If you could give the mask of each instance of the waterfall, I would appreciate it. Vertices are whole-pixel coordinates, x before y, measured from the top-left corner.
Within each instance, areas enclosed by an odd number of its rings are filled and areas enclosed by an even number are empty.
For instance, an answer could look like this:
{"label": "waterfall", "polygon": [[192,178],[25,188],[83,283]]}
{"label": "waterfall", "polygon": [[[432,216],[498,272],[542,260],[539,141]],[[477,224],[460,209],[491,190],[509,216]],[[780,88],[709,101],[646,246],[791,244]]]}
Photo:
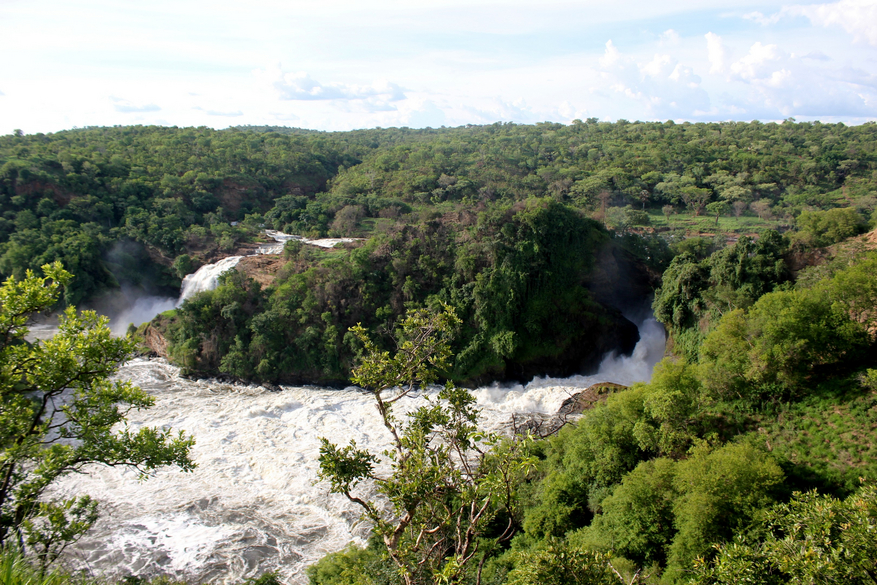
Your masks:
{"label": "waterfall", "polygon": [[231,256],[212,264],[208,264],[201,267],[194,273],[187,275],[183,280],[181,288],[181,294],[175,306],[179,306],[187,299],[200,292],[215,289],[218,285],[218,280],[220,275],[236,266],[243,256]]}
{"label": "waterfall", "polygon": [[[150,320],[160,313],[182,305],[184,301],[200,292],[216,289],[220,275],[236,266],[243,256],[231,256],[211,264],[204,265],[195,272],[184,277],[178,299],[151,296],[129,299],[128,305],[124,310],[116,312],[108,309],[108,313],[112,315],[111,326],[114,335],[124,335],[130,324],[139,325]],[[265,230],[265,234],[276,242],[261,245],[256,250],[254,255],[273,254],[281,254],[286,241],[295,240],[319,247],[330,248],[339,243],[354,242],[356,238],[327,238],[312,240],[296,235],[287,234],[272,230]]]}
{"label": "waterfall", "polygon": [[[305,244],[326,248],[331,248],[340,243],[348,243],[361,240],[364,238],[329,238],[309,239],[302,236],[287,234],[273,230],[265,230],[266,235],[274,239],[278,244],[269,244],[258,249],[259,253],[282,253],[284,243],[291,240],[300,241]],[[262,251],[264,249],[273,251]]]}
{"label": "waterfall", "polygon": [[[232,256],[215,263],[202,266],[194,273],[188,275],[183,279],[180,296],[175,306],[180,306],[185,300],[200,292],[215,289],[218,285],[218,279],[221,274],[237,265],[243,256]],[[279,254],[283,252],[283,247],[287,241],[296,240],[311,245],[330,248],[336,244],[357,241],[353,238],[328,238],[313,240],[307,239],[301,236],[288,234],[272,230],[265,230],[266,235],[274,239],[276,243],[263,245],[256,249],[256,255],[265,254]]]}

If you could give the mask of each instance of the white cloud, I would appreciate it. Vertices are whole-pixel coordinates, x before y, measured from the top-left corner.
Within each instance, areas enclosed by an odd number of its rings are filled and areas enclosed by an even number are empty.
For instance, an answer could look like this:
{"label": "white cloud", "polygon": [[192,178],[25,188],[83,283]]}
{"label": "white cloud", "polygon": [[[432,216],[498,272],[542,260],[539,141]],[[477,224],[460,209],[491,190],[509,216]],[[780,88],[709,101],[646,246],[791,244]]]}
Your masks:
{"label": "white cloud", "polygon": [[701,82],[701,78],[695,74],[693,69],[684,66],[680,63],[677,63],[668,78],[673,81],[679,83],[683,83],[692,88],[699,86]]}
{"label": "white cloud", "polygon": [[191,109],[202,111],[210,116],[227,117],[238,117],[243,116],[243,112],[239,110],[235,111],[224,111],[209,109],[205,109],[199,106],[196,106]]}
{"label": "white cloud", "polygon": [[600,60],[600,65],[604,68],[609,68],[613,66],[618,62],[620,54],[618,50],[614,45],[611,39],[605,43],[605,52],[603,56]]}
{"label": "white cloud", "polygon": [[[728,88],[734,92],[725,104],[741,107],[753,118],[774,119],[791,116],[827,119],[833,116],[845,116],[861,119],[873,115],[873,110],[868,104],[873,103],[876,95],[877,76],[861,69],[837,65],[821,53],[798,55],[785,51],[776,44],[764,44],[756,41],[745,56],[731,64],[729,69]],[[748,92],[740,92],[741,88],[748,88]]]}
{"label": "white cloud", "polygon": [[113,101],[117,101],[113,107],[116,112],[125,113],[140,113],[161,111],[161,108],[153,103],[141,105],[132,104],[126,100],[119,100],[113,99]]}
{"label": "white cloud", "polygon": [[732,64],[730,68],[733,77],[746,81],[759,81],[771,76],[775,71],[771,65],[780,59],[776,45],[764,45],[760,42],[756,42],[751,47],[748,54],[738,61]]}
{"label": "white cloud", "polygon": [[406,125],[410,127],[419,128],[426,127],[437,128],[446,124],[447,118],[445,112],[432,101],[428,99],[418,107],[407,114],[407,120]]}
{"label": "white cloud", "polygon": [[865,41],[873,46],[877,46],[877,0],[842,0],[833,3],[815,4],[808,5],[798,4],[783,6],[781,10],[771,15],[767,16],[759,12],[751,12],[742,17],[765,26],[775,24],[785,17],[805,17],[810,20],[812,24],[824,27],[839,26],[854,37],[854,41],[859,42]]}
{"label": "white cloud", "polygon": [[660,47],[669,46],[671,47],[680,45],[681,40],[680,36],[678,32],[672,29],[668,29],[660,35],[659,45]]}
{"label": "white cloud", "polygon": [[859,42],[864,41],[873,46],[877,46],[877,0],[842,0],[836,3],[809,5],[799,5],[784,7],[783,11],[793,15],[801,15],[807,17],[813,24],[825,27],[834,26],[840,26],[854,37],[855,41]]}
{"label": "white cloud", "polygon": [[314,79],[306,72],[283,72],[279,65],[266,70],[260,70],[256,72],[257,76],[268,82],[278,92],[280,99],[287,100],[368,100],[376,98],[386,102],[402,100],[406,97],[402,89],[397,85],[384,80],[378,81],[370,85],[358,85],[335,82],[324,84]]}
{"label": "white cloud", "polygon": [[710,69],[710,73],[722,73],[725,67],[724,63],[725,55],[725,49],[720,36],[709,31],[705,36],[707,43],[707,49],[708,59],[711,65]]}
{"label": "white cloud", "polygon": [[647,63],[638,65],[640,72],[644,75],[652,77],[669,77],[668,71],[672,71],[673,65],[670,55],[661,55],[655,54],[652,60]]}
{"label": "white cloud", "polygon": [[800,58],[806,59],[810,59],[818,61],[829,61],[833,59],[820,51],[811,51]]}
{"label": "white cloud", "polygon": [[[173,125],[284,124],[328,130],[401,125],[409,126],[581,119],[781,119],[788,115],[862,121],[877,118],[877,53],[870,44],[876,19],[871,16],[876,0],[760,0],[746,22],[732,23],[721,11],[741,13],[739,0],[680,0],[669,3],[639,0],[604,3],[546,0],[538,5],[527,0],[425,0],[415,3],[385,0],[355,4],[352,0],[253,0],[245,6],[230,0],[126,4],[105,0],[0,2],[0,52],[17,55],[3,64],[0,133],[17,128],[47,132],[75,126],[165,122]],[[288,70],[263,65],[280,61],[295,65]],[[781,24],[768,32],[753,23],[772,24]],[[129,98],[106,101],[109,94]],[[669,30],[667,22],[683,23]]]}
{"label": "white cloud", "polygon": [[763,13],[756,11],[742,15],[744,19],[753,21],[763,26],[767,26],[772,24],[776,24],[784,15],[783,11],[778,12],[770,16],[765,16]]}
{"label": "white cloud", "polygon": [[675,57],[669,54],[653,54],[651,60],[637,62],[636,57],[621,54],[611,43],[607,43],[606,53],[600,61],[603,72],[602,84],[591,90],[598,95],[605,94],[606,88],[612,92],[606,98],[617,101],[620,96],[636,105],[637,114],[630,117],[656,119],[690,117],[695,109],[708,110],[710,106],[710,98],[701,86],[701,79],[692,68],[683,64]]}

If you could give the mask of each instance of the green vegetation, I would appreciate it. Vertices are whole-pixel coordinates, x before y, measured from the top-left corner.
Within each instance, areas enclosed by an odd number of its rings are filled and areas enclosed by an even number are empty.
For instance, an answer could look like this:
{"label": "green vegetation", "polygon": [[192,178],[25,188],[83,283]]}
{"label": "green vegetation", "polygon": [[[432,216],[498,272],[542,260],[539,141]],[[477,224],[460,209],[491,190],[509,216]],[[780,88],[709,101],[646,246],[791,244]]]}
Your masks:
{"label": "green vegetation", "polygon": [[[255,136],[239,132],[218,133],[205,128],[193,129],[128,127],[77,130],[48,135],[0,137],[0,275],[22,277],[24,271],[58,259],[78,277],[64,293],[67,305],[90,299],[123,281],[135,284],[178,287],[179,281],[167,268],[179,253],[233,249],[238,241],[252,236],[252,229],[228,226],[230,220],[243,220],[247,213],[269,210],[275,198],[290,191],[312,194],[321,188],[340,164],[350,164],[349,158],[326,156],[317,144],[305,146],[298,137],[274,135]],[[153,265],[153,282],[141,282],[144,265]],[[132,255],[140,260],[131,267],[115,260],[121,251],[122,260]]]}
{"label": "green vegetation", "polygon": [[632,265],[637,261],[596,222],[551,199],[533,199],[511,205],[495,206],[476,217],[469,215],[462,222],[433,217],[374,236],[360,248],[322,252],[294,242],[286,247],[289,262],[266,290],[237,271],[228,274],[217,289],[198,296],[181,307],[167,330],[173,360],[193,372],[221,372],[246,379],[345,383],[356,353],[348,329],[358,322],[370,329],[389,330],[408,307],[450,305],[465,323],[454,344],[455,359],[443,374],[457,380],[521,379],[547,373],[570,375],[596,363],[602,354],[619,346],[631,349],[636,340],[636,329],[616,311],[598,303],[589,289],[598,250],[615,250]]}
{"label": "green vegetation", "polygon": [[[610,256],[607,241],[620,246],[657,274],[669,259],[664,241],[674,245],[692,233],[709,235],[720,249],[730,233],[735,237],[799,227],[795,249],[832,242],[863,229],[876,205],[877,126],[810,123],[602,123],[590,120],[571,124],[501,124],[432,130],[382,129],[329,133],[265,127],[227,129],[138,127],[89,128],[44,135],[0,137],[0,276],[22,276],[24,270],[60,259],[77,277],[64,293],[67,305],[95,299],[121,283],[170,291],[186,273],[258,237],[261,226],[309,236],[358,236],[370,238],[361,250],[335,256],[291,250],[291,261],[268,290],[257,291],[245,281],[187,314],[170,334],[173,360],[192,371],[266,381],[340,382],[348,377],[354,356],[343,336],[351,325],[389,328],[411,307],[450,303],[467,325],[453,350],[458,359],[449,375],[456,380],[524,379],[535,374],[565,375],[589,366],[605,348],[629,346],[630,332],[610,338],[621,321],[604,306],[610,295],[598,293],[601,275],[593,260]],[[750,290],[747,299],[710,299],[679,317],[688,319],[752,301],[761,291]],[[700,338],[675,334],[688,358]],[[728,273],[709,276],[721,286],[735,287]],[[764,286],[772,288],[788,277],[779,274]],[[227,316],[219,326],[212,321],[224,310]]]}
{"label": "green vegetation", "polygon": [[[363,345],[364,353],[361,363],[354,369],[352,381],[374,396],[380,418],[392,436],[392,448],[382,453],[391,466],[388,476],[377,474],[378,455],[357,447],[354,441],[342,448],[323,438],[320,453],[320,478],[330,483],[332,492],[342,494],[363,509],[363,518],[371,521],[373,533],[383,540],[388,555],[405,584],[457,582],[468,573],[480,581],[484,559],[515,534],[515,487],[535,462],[523,452],[523,444],[480,431],[474,397],[466,390],[447,383],[434,400],[410,413],[404,423],[393,414],[394,404],[418,388],[422,390],[437,381],[439,371],[447,368],[450,352],[449,339],[461,322],[449,307],[432,316],[423,309],[409,313],[400,326],[395,354],[380,350],[360,325],[350,330]],[[382,498],[368,501],[354,494],[359,483],[372,480]],[[369,557],[358,554],[353,562],[361,562]]]}
{"label": "green vegetation", "polygon": [[734,542],[716,547],[717,556],[709,563],[701,561],[698,578],[694,583],[715,585],[757,581],[764,584],[805,583],[847,583],[852,585],[873,583],[877,577],[877,539],[873,536],[877,525],[877,494],[874,486],[866,486],[844,500],[818,495],[815,491],[796,495],[789,503],[777,505],[770,509],[753,536],[748,539],[738,537]]}
{"label": "green vegetation", "polygon": [[[699,261],[690,255],[678,257],[665,276],[665,288],[655,301],[673,307],[673,296],[694,291],[680,309],[663,313],[673,334],[693,328],[703,341],[690,359],[668,358],[659,363],[651,382],[616,392],[553,437],[531,444],[531,454],[539,460],[536,471],[516,486],[520,500],[519,531],[511,543],[486,560],[481,576],[460,574],[457,583],[649,583],[666,585],[688,583],[870,583],[877,572],[875,561],[877,518],[877,464],[872,456],[877,425],[877,371],[874,367],[877,294],[877,252],[859,252],[821,279],[793,282],[777,260],[785,247],[777,235],[766,234],[757,245],[744,239]],[[312,583],[330,583],[335,570],[357,573],[355,567],[381,567],[376,553],[350,549],[335,559],[337,570],[322,561],[311,571]],[[681,267],[728,286],[683,287]],[[701,312],[674,330],[673,317],[692,307]],[[385,576],[370,583],[395,582]]]}
{"label": "green vegetation", "polygon": [[47,489],[61,476],[82,470],[88,464],[127,465],[145,474],[161,466],[174,465],[187,472],[195,466],[188,456],[194,439],[164,429],[145,427],[135,432],[126,427],[113,432],[115,425],[124,424],[130,410],[149,407],[154,400],[129,382],[109,380],[120,364],[133,356],[134,344],[129,338],[112,338],[106,320],[89,311],[79,314],[71,307],[61,316],[58,334],[48,341],[25,342],[31,317],[53,305],[71,276],[59,263],[43,266],[44,278],[27,271],[22,281],[10,276],[0,287],[0,479],[0,549],[16,548],[37,558],[43,569],[57,558],[67,545],[81,537],[97,519],[97,502],[85,495],[65,500],[44,498]]}
{"label": "green vegetation", "polygon": [[[709,323],[729,311],[750,306],[760,296],[786,282],[789,278],[783,255],[786,250],[786,243],[776,232],[767,231],[756,241],[744,236],[732,246],[718,250],[708,257],[700,260],[686,251],[675,257],[663,275],[661,287],[656,294],[653,307],[656,318],[672,330],[676,351],[689,359],[696,359]],[[700,251],[692,247],[696,254]]]}
{"label": "green vegetation", "polygon": [[796,235],[796,240],[812,246],[822,247],[837,243],[860,233],[864,230],[864,221],[862,215],[852,208],[842,208],[830,209],[822,211],[803,211],[796,220],[798,231]]}
{"label": "green vegetation", "polygon": [[[353,372],[381,398],[386,388],[354,365],[370,355],[378,378],[392,374],[396,331],[441,315],[457,315],[454,337],[422,351],[436,356],[427,376],[416,370],[405,381],[438,377],[461,383],[573,374],[594,365],[605,350],[632,347],[636,334],[613,306],[645,299],[663,274],[654,296],[654,314],[669,330],[672,356],[660,363],[651,382],[614,393],[552,438],[524,443],[536,469],[506,481],[505,500],[478,482],[480,471],[460,475],[436,437],[444,432],[471,447],[478,432],[467,392],[449,386],[434,405],[403,424],[382,413],[403,443],[380,490],[394,514],[363,500],[377,533],[370,547],[331,554],[309,570],[312,583],[594,583],[867,582],[874,579],[876,364],[877,255],[849,239],[875,225],[877,200],[877,124],[600,123],[592,119],[567,126],[498,124],[434,130],[388,129],[325,133],[275,128],[91,128],[48,135],[0,137],[0,275],[27,282],[26,270],[61,259],[76,277],[64,291],[64,304],[94,299],[123,282],[144,287],[174,287],[185,274],[256,239],[264,227],[307,236],[358,236],[365,242],[327,251],[289,243],[275,277],[265,286],[242,270],[227,273],[217,289],[194,297],[155,323],[170,341],[170,358],[189,372],[266,381],[345,383]],[[92,521],[90,501],[38,505],[24,491],[16,498],[45,517],[28,524],[3,502],[4,530],[50,534],[25,543],[47,559]],[[323,473],[334,491],[353,496],[356,482],[373,473],[374,453],[325,444]],[[450,530],[449,518],[476,500],[484,515]],[[94,318],[67,313],[68,336],[85,336]],[[485,477],[506,452],[484,452]],[[10,357],[30,345],[3,345]]]}
{"label": "green vegetation", "polygon": [[120,282],[139,282],[138,270],[128,270],[110,257],[121,241],[154,268],[154,286],[176,286],[178,276],[169,268],[182,253],[208,260],[253,237],[260,224],[302,235],[357,235],[398,223],[411,224],[409,215],[431,207],[444,213],[545,196],[592,213],[619,231],[630,229],[742,233],[794,226],[800,213],[836,207],[855,207],[867,220],[877,203],[874,180],[875,124],[854,127],[816,123],[600,123],[590,120],[566,126],[558,124],[475,126],[434,130],[380,129],[338,133],[254,127],[228,129],[140,127],[88,128],[52,134],[0,136],[0,275],[6,276],[59,259],[78,277],[66,293],[68,305],[89,299]]}

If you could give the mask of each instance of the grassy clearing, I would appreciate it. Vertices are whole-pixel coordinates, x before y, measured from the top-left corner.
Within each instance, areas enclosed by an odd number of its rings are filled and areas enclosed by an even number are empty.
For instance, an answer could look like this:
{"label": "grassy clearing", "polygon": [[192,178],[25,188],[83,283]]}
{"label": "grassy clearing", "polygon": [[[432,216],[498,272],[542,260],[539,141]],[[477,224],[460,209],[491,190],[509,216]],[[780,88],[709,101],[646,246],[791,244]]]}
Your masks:
{"label": "grassy clearing", "polygon": [[755,234],[769,229],[780,230],[788,228],[786,220],[774,219],[763,219],[747,212],[739,217],[729,216],[720,216],[717,225],[715,216],[696,216],[690,212],[677,213],[667,216],[657,209],[648,209],[648,213],[652,227],[661,231],[682,232],[690,234],[708,234],[721,233],[742,235],[747,234]]}
{"label": "grassy clearing", "polygon": [[767,445],[780,458],[786,460],[793,474],[817,483],[842,485],[850,491],[858,486],[860,477],[877,481],[877,391],[863,389],[855,383],[838,394],[818,392],[785,409],[773,420],[760,421],[759,433],[763,435]]}

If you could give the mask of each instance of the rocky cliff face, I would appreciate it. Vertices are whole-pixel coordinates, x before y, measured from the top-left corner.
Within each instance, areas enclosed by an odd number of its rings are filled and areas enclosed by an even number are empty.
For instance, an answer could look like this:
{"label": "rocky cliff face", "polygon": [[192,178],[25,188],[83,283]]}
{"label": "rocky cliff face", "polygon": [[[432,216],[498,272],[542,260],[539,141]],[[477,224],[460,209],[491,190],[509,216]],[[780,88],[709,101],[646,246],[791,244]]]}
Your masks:
{"label": "rocky cliff face", "polygon": [[643,262],[611,240],[601,249],[596,258],[594,268],[587,285],[596,300],[602,304],[621,310],[625,310],[641,307],[645,301],[651,298],[655,290],[660,284],[661,274],[650,268]]}
{"label": "rocky cliff face", "polygon": [[157,356],[168,359],[168,347],[169,343],[162,333],[160,328],[160,324],[153,325],[153,323],[149,323],[142,327],[137,333],[141,338],[141,344]]}

